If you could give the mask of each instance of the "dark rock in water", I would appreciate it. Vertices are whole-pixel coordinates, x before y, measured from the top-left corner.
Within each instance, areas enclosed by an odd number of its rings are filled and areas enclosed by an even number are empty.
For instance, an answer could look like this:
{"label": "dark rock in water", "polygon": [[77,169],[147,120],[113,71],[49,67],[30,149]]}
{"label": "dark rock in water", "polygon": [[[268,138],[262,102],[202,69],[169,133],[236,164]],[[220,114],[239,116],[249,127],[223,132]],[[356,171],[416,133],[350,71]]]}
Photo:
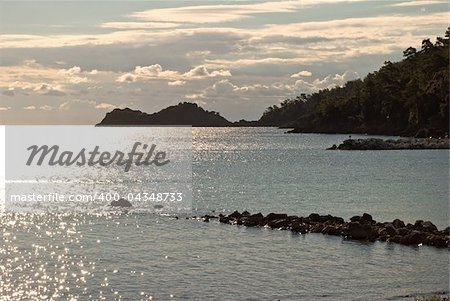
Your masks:
{"label": "dark rock in water", "polygon": [[374,221],[371,215],[366,213],[364,213],[360,220],[362,222],[368,222],[370,223]]}
{"label": "dark rock in water", "polygon": [[242,218],[243,224],[244,225],[250,227],[258,226],[262,226],[264,223],[263,224],[264,216],[260,213],[256,214],[255,214],[248,216]]}
{"label": "dark rock in water", "polygon": [[369,240],[372,236],[373,238],[373,230],[371,226],[366,224],[361,224],[358,222],[350,222],[347,227],[344,231],[344,234],[349,238],[359,240]]}
{"label": "dark rock in water", "polygon": [[353,222],[359,222],[361,218],[360,216],[354,216],[350,218],[350,221]]}
{"label": "dark rock in water", "polygon": [[397,233],[397,232],[393,224],[391,223],[387,223],[389,224],[386,224],[384,229],[385,229],[387,235],[392,236],[396,235]]}
{"label": "dark rock in water", "polygon": [[164,206],[159,204],[155,205],[154,204],[154,209],[159,209],[157,210],[164,208]]}
{"label": "dark rock in water", "polygon": [[425,221],[422,225],[422,226],[424,230],[424,231],[431,232],[438,231],[437,227],[430,221]]}
{"label": "dark rock in water", "polygon": [[404,236],[410,233],[411,230],[407,229],[409,228],[404,227],[403,228],[399,228],[397,229],[397,233],[402,236]]}
{"label": "dark rock in water", "polygon": [[351,139],[345,140],[340,146],[328,148],[331,150],[390,150],[413,149],[449,149],[449,138],[440,139],[436,138],[420,139],[412,139],[384,140],[377,138],[370,138],[368,139]]}
{"label": "dark rock in water", "polygon": [[312,213],[308,216],[309,220],[309,221],[314,222],[318,222],[320,219],[320,215],[316,213]]}
{"label": "dark rock in water", "polygon": [[317,223],[315,224],[313,224],[309,229],[310,232],[313,233],[318,233],[322,232],[322,231],[325,226],[321,225],[323,224]]}
{"label": "dark rock in water", "polygon": [[413,230],[415,231],[412,231],[405,236],[400,239],[400,243],[407,245],[417,245],[421,243],[425,240],[425,236],[419,231]]}
{"label": "dark rock in water", "polygon": [[227,217],[231,218],[236,219],[241,217],[241,214],[237,211],[235,211]]}
{"label": "dark rock in water", "polygon": [[335,215],[332,219],[332,222],[335,224],[344,224],[345,222],[345,220],[341,217],[335,217]]}
{"label": "dark rock in water", "polygon": [[284,218],[282,219],[270,220],[267,224],[267,226],[273,229],[275,229],[284,228],[289,226],[290,222],[288,219],[284,219]]}
{"label": "dark rock in water", "polygon": [[114,199],[110,204],[110,206],[115,207],[127,208],[132,206],[132,204],[127,200],[123,198],[120,198],[120,199],[116,201]]}
{"label": "dark rock in water", "polygon": [[[419,220],[414,224],[406,224],[402,221],[396,218],[392,223],[388,222],[382,223],[374,221],[370,214],[365,213],[361,216],[355,216],[350,219],[350,222],[345,222],[343,218],[330,215],[320,215],[316,213],[312,213],[308,217],[290,216],[283,214],[271,213],[265,217],[261,213],[253,214],[253,215],[245,210],[242,214],[236,211],[227,216],[219,215],[219,222],[222,223],[238,225],[244,225],[248,227],[259,227],[266,226],[273,229],[290,230],[295,233],[320,233],[339,236],[342,235],[349,239],[368,241],[375,241],[375,240],[392,242],[407,245],[416,245],[423,244],[438,247],[449,247],[449,238],[450,226],[444,230],[438,231],[435,225],[428,221]],[[206,221],[217,217],[205,215],[202,218]]]}
{"label": "dark rock in water", "polygon": [[389,242],[391,242],[400,243],[400,242],[402,238],[402,236],[398,235],[396,235],[392,237],[387,240]]}
{"label": "dark rock in water", "polygon": [[429,221],[424,221],[426,222],[420,221],[421,223],[417,225],[417,223],[416,221],[415,227],[418,231],[419,230],[427,232],[431,232],[438,231],[437,227],[431,222]]}
{"label": "dark rock in water", "polygon": [[441,247],[439,248],[445,247],[449,247],[449,237],[447,236],[445,237],[437,235],[432,234],[426,237],[425,243],[432,246]]}
{"label": "dark rock in water", "polygon": [[392,223],[395,228],[400,228],[405,227],[405,223],[402,221],[398,219],[395,219]]}
{"label": "dark rock in water", "polygon": [[341,235],[342,231],[342,227],[339,225],[328,225],[324,228],[323,228],[321,232],[324,234],[333,235]]}
{"label": "dark rock in water", "polygon": [[226,216],[222,216],[224,217],[220,217],[219,220],[220,223],[230,224],[230,218]]}
{"label": "dark rock in water", "polygon": [[293,222],[290,227],[290,229],[292,232],[304,234],[307,233],[307,229],[305,225],[303,225],[299,222]]}
{"label": "dark rock in water", "polygon": [[288,217],[287,214],[281,214],[271,213],[267,215],[266,218],[267,221],[279,220],[280,219],[286,219]]}

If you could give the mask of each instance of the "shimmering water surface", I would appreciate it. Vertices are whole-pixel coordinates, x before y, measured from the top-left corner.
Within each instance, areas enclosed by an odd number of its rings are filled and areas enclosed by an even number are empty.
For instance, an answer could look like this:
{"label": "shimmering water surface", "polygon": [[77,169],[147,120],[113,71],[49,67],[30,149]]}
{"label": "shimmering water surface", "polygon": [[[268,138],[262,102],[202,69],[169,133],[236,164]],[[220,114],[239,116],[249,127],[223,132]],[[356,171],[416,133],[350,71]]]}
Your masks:
{"label": "shimmering water surface", "polygon": [[[0,222],[0,300],[66,300],[72,298],[80,300],[351,300],[412,300],[412,296],[449,290],[449,250],[429,247],[411,247],[379,242],[363,243],[317,234],[295,235],[290,232],[232,226],[154,214],[105,214],[96,215],[82,214],[73,215],[39,214],[18,215],[8,214],[2,216]],[[400,151],[326,151],[325,148],[345,140],[349,135],[285,135],[282,130],[270,128],[194,128],[193,133],[193,159],[194,215],[211,212],[227,212],[246,209],[252,212],[285,212],[290,214],[307,215],[312,212],[337,215],[346,218],[368,211],[378,221],[388,221],[399,218],[409,223],[418,219],[431,220],[440,228],[448,226],[449,190],[449,154],[448,150]]]}

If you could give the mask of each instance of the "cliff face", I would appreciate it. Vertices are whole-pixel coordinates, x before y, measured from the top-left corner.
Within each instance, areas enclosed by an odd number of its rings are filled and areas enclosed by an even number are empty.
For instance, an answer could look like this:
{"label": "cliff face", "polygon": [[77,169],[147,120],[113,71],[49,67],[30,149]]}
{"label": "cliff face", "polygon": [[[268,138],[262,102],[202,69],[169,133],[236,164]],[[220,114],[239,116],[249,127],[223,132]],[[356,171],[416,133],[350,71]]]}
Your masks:
{"label": "cliff face", "polygon": [[178,105],[168,107],[156,113],[149,114],[136,110],[132,110],[128,108],[122,109],[116,109],[106,114],[105,118],[96,126],[127,125],[188,125],[196,127],[211,127],[215,126],[219,127],[226,126],[232,126],[233,124],[216,112],[211,112],[207,111],[193,103],[179,103]]}

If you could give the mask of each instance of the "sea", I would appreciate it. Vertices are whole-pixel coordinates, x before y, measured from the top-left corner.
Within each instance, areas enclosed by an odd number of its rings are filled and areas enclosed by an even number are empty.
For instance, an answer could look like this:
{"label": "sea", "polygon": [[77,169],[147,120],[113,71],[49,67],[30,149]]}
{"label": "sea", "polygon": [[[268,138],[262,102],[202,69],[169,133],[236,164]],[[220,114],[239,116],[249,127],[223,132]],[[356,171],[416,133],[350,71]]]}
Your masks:
{"label": "sea", "polygon": [[[399,218],[408,224],[419,220],[430,220],[441,230],[449,226],[449,150],[333,151],[325,149],[346,139],[350,135],[302,134],[287,134],[285,129],[268,128],[192,128],[192,207],[190,212],[178,215],[147,212],[131,209],[127,212],[27,213],[3,213],[0,217],[0,300],[289,300],[412,300],[431,295],[449,294],[449,250],[425,246],[406,246],[384,242],[363,242],[319,234],[296,234],[286,231],[221,224],[212,219],[208,223],[191,217],[206,214],[228,214],[236,210],[267,214],[272,212],[303,216],[313,213],[336,215],[348,219],[355,215],[371,214],[376,221],[385,222]],[[353,139],[376,137],[351,134]]]}

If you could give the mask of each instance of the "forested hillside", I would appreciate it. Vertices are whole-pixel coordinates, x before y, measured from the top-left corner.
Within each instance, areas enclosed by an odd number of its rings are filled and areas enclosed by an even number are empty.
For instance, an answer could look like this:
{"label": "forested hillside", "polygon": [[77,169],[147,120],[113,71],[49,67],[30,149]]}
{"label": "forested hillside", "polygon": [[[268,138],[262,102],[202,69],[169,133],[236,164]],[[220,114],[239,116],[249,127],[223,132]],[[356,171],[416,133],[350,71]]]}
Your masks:
{"label": "forested hillside", "polygon": [[404,51],[404,60],[394,63],[388,61],[377,71],[368,74],[364,79],[347,82],[344,87],[337,87],[330,90],[326,89],[310,95],[303,94],[293,99],[287,99],[278,106],[269,107],[258,122],[262,125],[294,127],[296,132],[352,133],[387,134],[417,136],[440,136],[448,132],[449,122],[449,28],[443,38],[438,36],[434,45],[429,39],[423,40],[421,50],[410,47]]}

